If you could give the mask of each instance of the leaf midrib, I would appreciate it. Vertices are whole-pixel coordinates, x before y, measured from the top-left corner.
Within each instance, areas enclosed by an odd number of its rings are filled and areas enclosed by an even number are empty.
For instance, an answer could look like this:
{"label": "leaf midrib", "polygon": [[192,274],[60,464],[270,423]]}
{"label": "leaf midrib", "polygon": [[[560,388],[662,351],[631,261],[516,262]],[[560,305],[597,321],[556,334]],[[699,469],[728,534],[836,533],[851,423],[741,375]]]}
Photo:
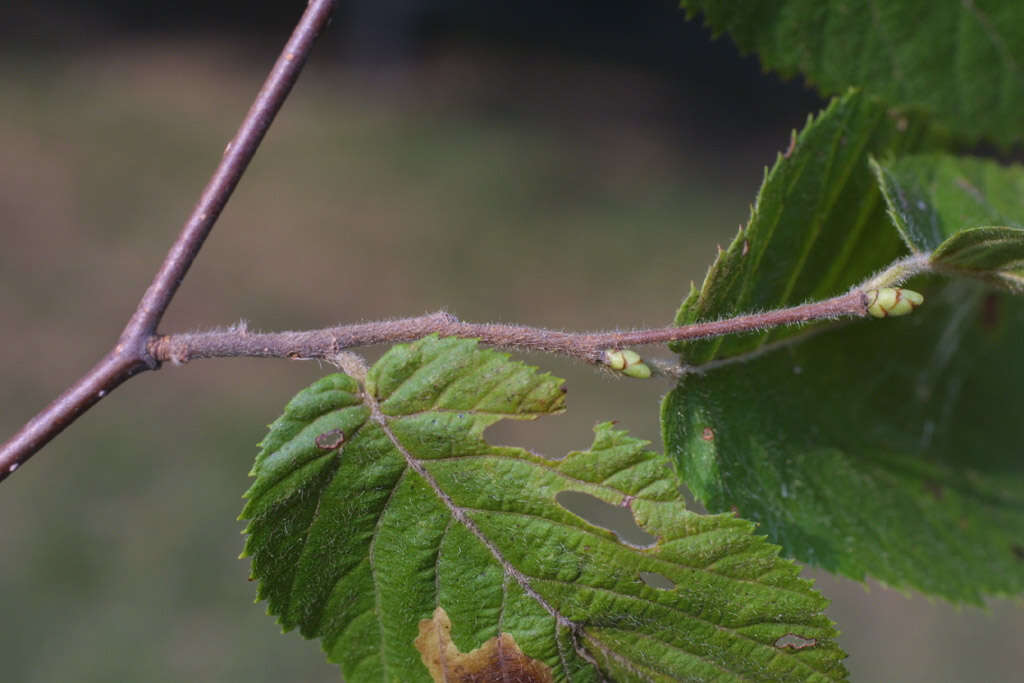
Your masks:
{"label": "leaf midrib", "polygon": [[[388,416],[384,415],[369,392],[363,392],[364,400],[371,412],[370,418],[385,434],[407,463],[407,468],[399,478],[400,481],[410,469],[418,474],[431,488],[455,521],[459,522],[483,544],[502,568],[506,579],[514,579],[523,591],[553,617],[556,626],[563,626],[581,635],[589,641],[601,646],[604,655],[637,672],[638,663],[616,651],[604,648],[602,643],[588,634],[584,627],[565,616],[543,597],[533,586],[531,580],[577,585],[552,579],[531,576],[513,566],[467,514],[471,511],[491,512],[506,512],[520,516],[537,517],[533,515],[511,511],[497,511],[459,506],[443,489],[427,469],[422,461],[409,452],[390,428]],[[747,641],[762,649],[770,646],[735,630],[670,605],[664,605],[649,599],[591,586],[586,587],[591,590],[598,590],[627,599],[639,601],[669,610]],[[744,579],[738,579],[713,572],[708,572],[731,581],[743,582],[774,590],[779,588]],[[682,566],[693,571],[706,571],[699,567],[688,567],[655,557],[649,558],[668,568]],[[577,654],[586,661],[596,664],[586,650],[577,649]],[[560,524],[576,531],[580,528],[544,517],[546,523]],[[665,642],[665,646],[685,652],[691,656],[705,659],[701,656]],[[626,495],[612,487],[576,480],[590,486],[597,486]],[[712,662],[715,667],[737,675],[741,674]],[[807,597],[797,591],[781,589],[801,597]],[[450,459],[486,456],[457,456]],[[568,678],[568,669],[563,666],[564,673]],[[567,479],[574,478],[555,472]],[[793,624],[798,627],[808,624]],[[379,610],[379,591],[377,595]]]}
{"label": "leaf midrib", "polygon": [[[423,479],[433,491],[435,495],[448,510],[453,519],[458,522],[479,540],[501,566],[505,576],[514,579],[523,591],[554,618],[556,625],[562,625],[575,632],[581,632],[581,627],[563,615],[533,588],[527,576],[511,564],[502,553],[465,513],[464,509],[456,504],[427,470],[421,461],[409,452],[390,428],[387,416],[382,412],[378,403],[369,391],[363,391],[364,402],[370,410],[370,420],[382,430],[398,453],[406,460],[407,468],[402,476],[411,469]],[[594,662],[586,651],[577,649],[577,654],[586,661]],[[618,658],[617,653],[608,653],[612,656]]]}

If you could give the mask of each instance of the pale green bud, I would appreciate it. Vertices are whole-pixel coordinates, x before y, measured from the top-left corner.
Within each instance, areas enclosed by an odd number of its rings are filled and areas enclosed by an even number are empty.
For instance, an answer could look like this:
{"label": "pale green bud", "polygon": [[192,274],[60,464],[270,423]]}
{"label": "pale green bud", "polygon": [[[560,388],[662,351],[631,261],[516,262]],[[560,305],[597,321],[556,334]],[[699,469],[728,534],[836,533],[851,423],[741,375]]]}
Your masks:
{"label": "pale green bud", "polygon": [[867,310],[872,316],[880,318],[891,316],[902,316],[910,313],[923,302],[923,296],[915,291],[899,288],[881,288],[866,291],[867,301]]}
{"label": "pale green bud", "polygon": [[611,369],[621,371],[626,365],[626,360],[624,352],[621,350],[606,350],[604,353],[604,361]]}
{"label": "pale green bud", "polygon": [[623,373],[631,377],[639,379],[646,379],[651,377],[652,371],[644,362],[637,362],[639,363],[632,364],[623,369]]}
{"label": "pale green bud", "polygon": [[651,377],[651,371],[649,367],[643,363],[641,357],[634,351],[629,349],[619,350],[610,350],[604,350],[604,363],[613,370],[620,371],[628,376],[636,378],[645,379]]}

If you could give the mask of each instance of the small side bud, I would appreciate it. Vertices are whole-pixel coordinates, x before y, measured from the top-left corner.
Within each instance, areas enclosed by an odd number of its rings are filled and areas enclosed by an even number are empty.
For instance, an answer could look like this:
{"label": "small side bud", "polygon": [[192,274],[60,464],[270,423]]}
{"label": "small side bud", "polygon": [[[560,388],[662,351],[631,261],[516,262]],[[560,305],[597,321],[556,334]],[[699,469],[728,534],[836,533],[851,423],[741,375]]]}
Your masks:
{"label": "small side bud", "polygon": [[866,291],[868,313],[877,318],[883,318],[891,316],[902,316],[910,313],[923,302],[923,296],[916,291],[899,288],[881,288]]}
{"label": "small side bud", "polygon": [[639,379],[646,379],[651,377],[652,373],[651,369],[643,361],[635,364],[627,366],[623,371],[624,374],[631,377]]}
{"label": "small side bud", "polygon": [[604,353],[604,363],[613,370],[622,371],[626,364],[625,353],[621,350],[606,350]]}
{"label": "small side bud", "polygon": [[641,379],[649,378],[652,374],[650,369],[647,365],[643,363],[641,358],[636,352],[629,349],[621,350],[613,350],[609,349],[604,351],[604,364],[614,370],[619,371],[628,376]]}

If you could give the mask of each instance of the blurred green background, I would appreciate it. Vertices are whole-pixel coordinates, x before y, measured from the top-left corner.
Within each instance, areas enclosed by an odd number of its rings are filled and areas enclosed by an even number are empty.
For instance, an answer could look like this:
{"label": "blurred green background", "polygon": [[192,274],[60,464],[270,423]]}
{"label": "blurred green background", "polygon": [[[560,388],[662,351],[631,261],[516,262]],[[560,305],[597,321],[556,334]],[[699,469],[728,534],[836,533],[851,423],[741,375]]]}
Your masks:
{"label": "blurred green background", "polygon": [[[307,328],[445,309],[467,320],[500,320],[578,330],[667,324],[685,291],[747,216],[764,169],[819,100],[798,84],[780,84],[664,3],[568,3],[562,8],[410,0],[404,3],[345,3],[161,325],[166,332],[247,322],[258,329]],[[119,388],[0,488],[0,677],[5,681],[333,681],[340,677],[314,644],[280,630],[253,599],[237,516],[256,444],[289,397],[327,369],[311,362],[220,360],[146,374]],[[0,213],[4,246],[0,250],[0,431],[5,438],[111,346],[211,171],[304,3],[223,4],[205,14],[198,4],[63,3],[16,3],[0,12]],[[809,572],[832,603],[854,679],[868,681],[1007,680],[1019,677],[1024,616],[1018,606],[996,601],[986,613]],[[536,356],[529,360],[568,378],[570,412],[558,418],[491,429],[491,439],[554,453],[589,445],[591,425],[609,417],[660,447],[657,411],[667,383],[615,380],[558,359]]]}

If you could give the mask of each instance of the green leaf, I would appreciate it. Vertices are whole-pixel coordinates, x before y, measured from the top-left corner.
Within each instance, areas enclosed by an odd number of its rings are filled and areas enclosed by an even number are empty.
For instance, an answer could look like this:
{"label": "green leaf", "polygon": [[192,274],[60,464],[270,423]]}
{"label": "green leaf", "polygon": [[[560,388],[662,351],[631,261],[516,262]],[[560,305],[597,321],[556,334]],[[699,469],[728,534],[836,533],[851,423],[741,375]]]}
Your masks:
{"label": "green leaf", "polygon": [[742,363],[728,364],[685,377],[664,401],[662,419],[667,451],[678,459],[685,479],[697,497],[712,511],[733,509],[753,521],[791,556],[860,580],[869,575],[895,587],[913,588],[953,600],[980,604],[986,595],[1019,595],[1024,589],[1024,427],[1017,398],[1024,383],[1024,362],[1017,351],[1024,336],[1024,306],[1014,297],[985,291],[980,284],[962,280],[927,283],[925,305],[908,318],[863,321],[820,333],[804,341]]}
{"label": "green leaf", "polygon": [[[919,126],[900,118],[893,119],[881,105],[856,91],[836,100],[816,118],[812,119],[768,172],[747,225],[711,266],[701,290],[693,289],[676,315],[676,325],[718,319],[755,311],[784,307],[838,295],[900,255],[902,247],[885,214],[885,205],[868,168],[869,156],[915,148],[924,144]],[[686,363],[695,365],[751,352],[806,331],[791,326],[750,334],[673,344],[673,349],[682,354]]]}
{"label": "green leaf", "polygon": [[934,154],[905,157],[882,164],[873,164],[892,218],[905,242],[912,252],[929,254],[930,265],[941,272],[971,276],[1018,291],[1024,290],[1024,168],[1018,165],[1007,167],[988,160]]}
{"label": "green leaf", "polygon": [[1021,139],[1020,113],[1024,108],[1024,4],[1014,0],[973,0],[969,2],[932,2],[925,0],[903,0],[895,2],[870,2],[866,0],[747,0],[739,3],[710,0],[681,0],[691,15],[699,11],[715,34],[727,32],[743,52],[755,51],[765,66],[787,77],[800,73],[825,94],[837,94],[855,85],[895,106],[927,112],[946,127],[969,138],[986,137],[1004,144]]}
{"label": "green leaf", "polygon": [[[429,338],[393,348],[369,371],[364,387],[346,374],[330,375],[295,396],[264,441],[242,517],[249,520],[246,548],[261,596],[282,625],[321,639],[330,659],[340,664],[347,681],[429,681],[440,656],[473,675],[508,674],[511,660],[486,653],[515,651],[515,665],[551,674],[553,680],[832,680],[845,675],[831,622],[820,612],[827,603],[764,539],[751,535],[751,523],[728,516],[699,515],[686,510],[667,459],[607,424],[597,426],[592,448],[554,461],[518,448],[491,446],[481,438],[484,428],[503,418],[530,418],[562,409],[561,382],[467,340]],[[588,522],[577,506],[581,498],[632,518],[640,527],[631,537]],[[486,671],[485,661],[504,663],[502,672]]]}
{"label": "green leaf", "polygon": [[[1024,383],[1024,363],[1016,349],[1024,335],[1024,305],[961,277],[951,282],[934,278],[913,283],[924,295],[924,306],[906,318],[819,326],[813,334],[792,331],[678,345],[687,374],[663,403],[662,423],[666,448],[696,496],[712,511],[734,510],[753,521],[790,556],[860,579],[870,575],[897,587],[914,588],[956,601],[980,603],[986,595],[1018,595],[1024,588],[1024,461],[1019,457],[1024,431],[1014,400]],[[871,143],[860,144],[861,156],[845,163],[848,173],[834,173],[830,161],[843,151],[837,140],[862,141],[872,129],[863,98],[848,96],[832,106],[804,130],[792,155],[779,161],[767,177],[749,227],[747,257],[733,245],[713,267],[702,289],[685,301],[679,317],[710,319],[832,295],[866,278],[896,256],[891,242],[900,234],[882,217],[879,197],[861,183],[872,176],[865,162]],[[878,168],[898,227],[916,251],[936,249],[932,257],[948,273],[1012,263],[1016,237],[1001,244],[1011,228],[959,233],[967,201],[947,192],[959,176],[941,171],[942,183],[917,182],[932,177],[924,160],[905,167],[899,161]],[[1010,184],[972,173],[966,176],[985,199],[969,205],[975,216],[1013,216]],[[851,220],[868,212],[871,219]]]}

